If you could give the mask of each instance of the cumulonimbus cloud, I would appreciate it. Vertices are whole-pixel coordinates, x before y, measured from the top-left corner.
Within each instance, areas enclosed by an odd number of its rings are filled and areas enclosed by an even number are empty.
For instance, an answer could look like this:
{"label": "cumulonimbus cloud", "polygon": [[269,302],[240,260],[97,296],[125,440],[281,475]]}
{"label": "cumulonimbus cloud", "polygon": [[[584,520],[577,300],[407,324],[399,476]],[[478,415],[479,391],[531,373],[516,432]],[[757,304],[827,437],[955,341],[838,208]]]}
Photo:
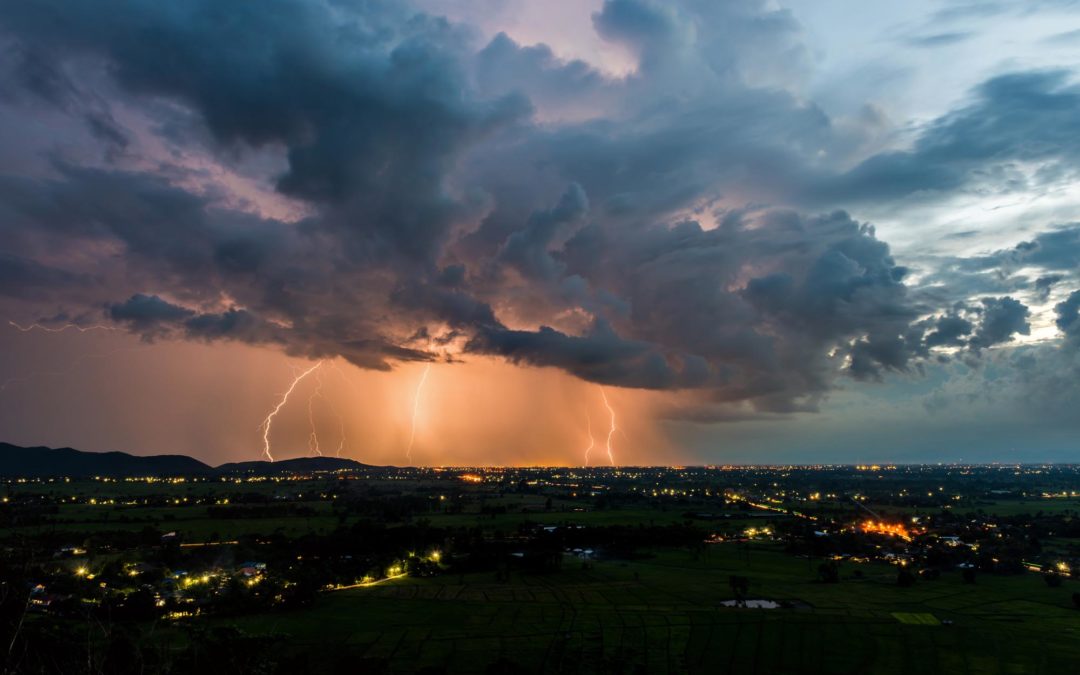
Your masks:
{"label": "cumulonimbus cloud", "polygon": [[[1076,165],[1075,120],[1059,113],[1078,93],[1061,72],[999,76],[980,87],[973,103],[927,126],[912,148],[856,159],[849,154],[872,129],[836,124],[820,108],[782,86],[809,66],[793,16],[764,3],[608,1],[593,20],[598,33],[635,53],[639,69],[619,79],[500,35],[483,45],[468,28],[390,2],[355,5],[286,0],[249,4],[204,0],[173,6],[149,0],[61,1],[4,4],[0,18],[6,48],[21,55],[2,75],[24,94],[11,106],[61,108],[81,125],[107,119],[86,131],[89,146],[109,145],[114,153],[93,162],[55,156],[41,176],[0,176],[0,291],[9,296],[33,288],[38,304],[104,308],[105,316],[145,336],[267,344],[310,357],[342,356],[361,367],[385,369],[400,361],[433,359],[441,352],[494,355],[524,364],[556,367],[593,382],[630,387],[695,390],[711,404],[739,403],[770,412],[812,409],[842,373],[867,380],[910,369],[940,348],[983,350],[1028,332],[1027,308],[1013,297],[957,298],[931,305],[872,227],[839,208],[849,203],[960,189],[975,182],[980,165],[1006,158]],[[160,145],[197,157],[233,181],[255,174],[266,190],[295,207],[296,218],[273,215],[229,192],[193,189],[200,171],[178,167]],[[1040,249],[1015,254],[1052,270],[1058,265]],[[79,83],[84,70],[108,87],[108,96]],[[1066,302],[1061,330],[1073,330]],[[731,40],[708,39],[709,31],[724,31]],[[42,260],[68,260],[63,270]],[[126,130],[120,119],[141,120]]]}

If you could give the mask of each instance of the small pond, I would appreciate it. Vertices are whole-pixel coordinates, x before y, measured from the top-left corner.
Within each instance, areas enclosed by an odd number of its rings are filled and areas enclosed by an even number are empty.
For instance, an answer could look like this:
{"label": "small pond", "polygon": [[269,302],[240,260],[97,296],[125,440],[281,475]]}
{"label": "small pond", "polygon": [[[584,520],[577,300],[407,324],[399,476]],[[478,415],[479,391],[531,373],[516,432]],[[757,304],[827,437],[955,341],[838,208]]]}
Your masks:
{"label": "small pond", "polygon": [[721,606],[728,607],[754,608],[757,609],[778,609],[784,606],[779,602],[773,600],[763,599],[752,599],[738,600],[732,599],[720,603]]}

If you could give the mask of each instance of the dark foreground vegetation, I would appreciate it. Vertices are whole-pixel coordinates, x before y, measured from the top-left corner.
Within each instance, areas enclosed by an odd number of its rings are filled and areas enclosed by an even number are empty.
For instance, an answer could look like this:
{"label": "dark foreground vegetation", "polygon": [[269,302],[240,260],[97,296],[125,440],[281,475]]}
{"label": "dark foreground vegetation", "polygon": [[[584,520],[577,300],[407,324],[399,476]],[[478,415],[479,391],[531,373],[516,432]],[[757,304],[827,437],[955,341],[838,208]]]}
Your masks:
{"label": "dark foreground vegetation", "polygon": [[1071,673],[1080,659],[1080,470],[1074,467],[873,467],[438,470],[376,469],[267,475],[263,472],[136,478],[9,477],[0,488],[0,663],[5,673],[654,673]]}

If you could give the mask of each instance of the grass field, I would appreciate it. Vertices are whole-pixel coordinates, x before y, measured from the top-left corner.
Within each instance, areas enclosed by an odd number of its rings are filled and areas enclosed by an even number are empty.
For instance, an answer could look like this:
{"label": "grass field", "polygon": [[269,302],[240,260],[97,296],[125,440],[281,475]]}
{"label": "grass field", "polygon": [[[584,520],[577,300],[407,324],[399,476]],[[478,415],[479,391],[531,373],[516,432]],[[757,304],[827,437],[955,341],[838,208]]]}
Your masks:
{"label": "grass field", "polygon": [[[194,620],[194,625],[235,626],[251,636],[266,637],[274,659],[297,664],[295,672],[344,673],[488,673],[574,673],[945,674],[1073,673],[1080,662],[1080,614],[1070,601],[1080,582],[1071,579],[1051,589],[1038,574],[1007,576],[978,575],[977,584],[965,584],[955,571],[905,589],[896,584],[896,568],[882,563],[842,563],[840,584],[823,584],[816,580],[819,561],[789,556],[775,543],[756,541],[747,545],[731,542],[708,546],[703,553],[666,549],[635,560],[603,560],[586,565],[567,555],[561,571],[544,574],[447,574],[430,578],[399,578],[372,586],[320,594],[312,608],[230,617],[211,615]],[[336,485],[323,481],[248,484],[188,483],[159,485],[84,482],[47,486],[59,495],[80,495],[79,503],[62,503],[39,524],[4,529],[0,540],[17,550],[20,538],[59,533],[76,545],[82,534],[150,527],[179,533],[184,541],[232,540],[245,535],[325,533],[373,516],[331,499],[299,502],[299,495],[329,493]],[[700,507],[677,503],[628,501],[590,510],[560,494],[551,498],[539,493],[497,494],[488,486],[456,486],[434,482],[413,484],[405,494],[420,497],[421,508],[411,513],[412,522],[425,521],[438,528],[479,528],[488,537],[515,532],[521,524],[666,525],[685,522],[685,512],[703,510],[734,515],[732,519],[691,521],[704,530],[729,530],[764,521],[716,503]],[[274,517],[212,518],[210,509],[229,495],[261,494],[266,505],[291,505],[303,511],[270,511]],[[748,609],[721,606],[733,597],[728,581],[731,574],[749,577],[749,597],[787,602],[791,609]],[[1062,511],[1078,507],[1075,500],[1030,500],[981,505],[984,510],[1008,514]],[[151,628],[153,639],[180,649],[188,633],[160,622]],[[375,503],[401,486],[371,481],[356,485]],[[1046,537],[1045,549],[1064,552],[1075,548],[1077,539]],[[111,504],[143,495],[158,495],[155,506]],[[406,521],[391,519],[391,528]]]}
{"label": "grass field", "polygon": [[[1049,589],[1038,576],[980,577],[976,585],[965,585],[954,573],[904,589],[895,585],[895,569],[884,565],[860,565],[864,578],[852,579],[853,564],[844,569],[845,580],[832,586],[814,582],[809,562],[786,556],[767,543],[746,550],[723,544],[696,558],[685,552],[667,552],[635,562],[598,562],[589,570],[567,557],[563,572],[544,575],[512,575],[504,582],[489,574],[394,580],[381,585],[326,594],[310,610],[218,620],[253,634],[286,634],[292,651],[309,653],[333,673],[335,658],[368,659],[402,673],[445,666],[448,672],[480,672],[500,657],[515,664],[510,672],[852,673],[1070,673],[1080,661],[1080,613],[1071,608],[1070,595],[1080,584]],[[727,578],[732,573],[752,578],[750,596],[799,602],[799,609],[739,609],[718,607],[720,601],[732,597]]]}
{"label": "grass field", "polygon": [[[1037,513],[1052,514],[1080,514],[1080,498],[1030,498],[1032,499],[990,501],[949,505],[948,510],[958,514],[982,513],[1005,516],[1033,515]],[[868,502],[863,505],[873,510],[891,513],[916,514],[938,513],[941,509],[937,507],[926,507],[920,508],[890,504]],[[784,505],[797,510],[813,511],[817,508],[822,507],[841,510],[850,509],[852,504],[848,502],[824,501],[803,501],[790,501]]]}
{"label": "grass field", "polygon": [[[480,526],[488,530],[512,530],[525,521],[545,525],[568,524],[585,524],[593,526],[628,525],[636,525],[641,524],[663,526],[684,521],[683,510],[676,509],[662,510],[646,508],[636,509],[629,508],[597,511],[539,511],[523,513],[519,511],[493,515],[472,513],[454,514],[432,514],[423,516],[434,526],[445,527],[463,527]],[[721,521],[725,526],[734,527],[752,520],[744,520],[733,519]],[[705,521],[695,521],[703,527],[713,527],[717,522]]]}
{"label": "grass field", "polygon": [[[6,528],[4,535],[37,535],[50,532],[93,533],[152,526],[165,531],[176,531],[189,542],[217,538],[231,539],[245,535],[280,533],[289,536],[298,536],[308,532],[325,533],[341,524],[331,501],[311,501],[298,505],[313,511],[313,515],[285,515],[279,518],[210,518],[207,506],[193,504],[170,506],[133,506],[79,503],[58,505],[56,514],[49,514],[46,521],[35,525]],[[487,531],[513,532],[524,522],[546,525],[567,524],[584,524],[598,526],[643,524],[660,526],[683,522],[685,509],[648,507],[599,510],[571,510],[575,503],[554,500],[551,511],[544,511],[545,498],[537,495],[524,495],[511,498],[485,500],[483,506],[504,506],[506,513],[479,513],[480,503],[472,504],[461,513],[431,512],[415,516],[438,528],[481,527]],[[219,494],[217,485],[197,484],[170,486],[169,495],[213,497]],[[99,483],[88,486],[79,484],[79,494],[104,501],[120,495],[113,492],[117,483]],[[321,485],[269,486],[264,483],[253,485],[268,495],[318,489]],[[719,524],[726,528],[739,528],[762,518],[732,519],[720,521],[694,521],[700,528],[711,529]],[[362,516],[347,516],[344,525],[354,522]]]}
{"label": "grass field", "polygon": [[7,528],[5,536],[25,535],[32,536],[50,532],[79,534],[123,530],[138,530],[145,526],[151,526],[164,531],[177,531],[187,541],[201,541],[209,539],[234,539],[239,536],[280,533],[291,536],[296,536],[311,532],[329,532],[339,525],[329,502],[312,502],[304,505],[313,511],[313,515],[288,515],[266,518],[210,518],[207,506],[147,507],[116,509],[107,505],[92,506],[83,504],[61,505],[56,516],[50,516],[49,521],[35,525]]}

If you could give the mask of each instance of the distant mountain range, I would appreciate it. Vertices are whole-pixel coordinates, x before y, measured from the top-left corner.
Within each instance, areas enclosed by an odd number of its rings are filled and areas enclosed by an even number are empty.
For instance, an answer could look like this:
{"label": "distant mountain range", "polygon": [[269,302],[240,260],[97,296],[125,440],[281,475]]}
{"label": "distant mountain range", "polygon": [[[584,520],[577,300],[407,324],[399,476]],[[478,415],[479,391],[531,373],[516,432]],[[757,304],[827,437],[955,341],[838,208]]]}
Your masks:
{"label": "distant mountain range", "polygon": [[167,455],[137,456],[122,452],[88,452],[69,448],[23,447],[0,442],[0,478],[36,478],[102,476],[107,477],[178,476],[230,474],[240,473],[262,475],[273,475],[322,471],[354,470],[374,468],[351,459],[332,457],[308,457],[282,460],[274,462],[258,461],[231,463],[213,467],[185,455]]}

